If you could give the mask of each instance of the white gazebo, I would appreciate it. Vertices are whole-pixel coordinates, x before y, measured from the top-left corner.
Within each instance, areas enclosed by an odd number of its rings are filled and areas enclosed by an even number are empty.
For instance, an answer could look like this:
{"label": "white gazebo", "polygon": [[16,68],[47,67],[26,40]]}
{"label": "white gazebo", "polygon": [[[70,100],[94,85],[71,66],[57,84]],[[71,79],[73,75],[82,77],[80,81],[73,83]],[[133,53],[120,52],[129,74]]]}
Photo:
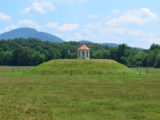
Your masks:
{"label": "white gazebo", "polygon": [[86,45],[82,45],[79,49],[78,47],[78,59],[90,59],[90,47],[89,49]]}

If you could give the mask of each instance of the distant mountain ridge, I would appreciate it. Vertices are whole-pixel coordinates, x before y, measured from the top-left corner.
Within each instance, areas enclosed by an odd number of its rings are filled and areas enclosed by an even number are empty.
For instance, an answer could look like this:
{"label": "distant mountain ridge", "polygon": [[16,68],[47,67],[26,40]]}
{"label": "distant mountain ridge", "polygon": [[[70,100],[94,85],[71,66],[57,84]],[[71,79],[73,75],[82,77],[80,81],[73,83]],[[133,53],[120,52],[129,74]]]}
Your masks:
{"label": "distant mountain ridge", "polygon": [[[117,47],[119,46],[119,44],[113,43],[96,43],[97,44],[103,45],[104,46]],[[83,43],[85,44],[86,43],[93,43],[95,42],[92,42],[88,40],[81,40],[78,42]]]}
{"label": "distant mountain ridge", "polygon": [[[23,28],[19,28],[12,30],[11,31],[0,34],[0,40],[5,40],[19,38],[35,38],[39,39],[43,41],[48,41],[57,43],[61,43],[65,42],[64,40],[54,35],[44,32],[36,31],[38,30],[31,28],[25,27]],[[91,43],[99,44],[104,46],[117,47],[119,46],[119,44],[113,43],[97,43],[87,40],[81,40],[77,42],[84,44]],[[140,49],[144,49],[142,48],[137,48]],[[135,48],[137,47],[133,47],[131,48]]]}
{"label": "distant mountain ridge", "polygon": [[81,40],[77,42],[81,43],[85,43],[83,44],[88,43],[95,43],[88,40]]}
{"label": "distant mountain ridge", "polygon": [[0,40],[4,39],[3,40],[18,38],[35,38],[45,41],[49,41],[59,43],[61,43],[65,41],[60,38],[54,35],[43,32],[40,32],[32,28],[19,28],[17,29],[11,30],[11,31],[0,34]]}
{"label": "distant mountain ridge", "polygon": [[104,46],[117,47],[119,46],[119,44],[113,43],[99,43]]}
{"label": "distant mountain ridge", "polygon": [[[113,47],[117,47],[121,44],[113,43],[96,43],[94,44],[99,44],[105,46]],[[90,43],[95,43],[88,40],[80,40],[79,43],[85,44]],[[144,50],[144,48],[133,47],[129,46],[129,47],[141,50]]]}

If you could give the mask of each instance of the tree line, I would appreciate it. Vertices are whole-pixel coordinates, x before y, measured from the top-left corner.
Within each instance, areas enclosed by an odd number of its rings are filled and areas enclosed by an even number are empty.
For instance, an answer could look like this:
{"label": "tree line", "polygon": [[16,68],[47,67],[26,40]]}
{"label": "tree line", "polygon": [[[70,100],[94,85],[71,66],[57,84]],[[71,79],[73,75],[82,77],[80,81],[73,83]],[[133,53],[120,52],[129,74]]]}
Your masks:
{"label": "tree line", "polygon": [[[7,65],[26,66],[30,66],[37,65],[46,61],[48,61],[54,59],[76,59],[77,57],[77,48],[79,48],[82,44],[83,43],[75,42],[53,43],[54,42],[43,41],[33,38],[24,39],[22,38],[17,38],[19,39],[5,40],[1,40],[0,43],[0,65]],[[103,45],[92,43],[87,43],[88,47],[91,48],[91,58],[94,59],[113,59],[121,63],[131,67],[139,66],[150,67],[160,67],[160,45],[155,44],[151,45],[150,49],[146,50],[128,47],[126,44],[122,44],[117,47],[111,47]]]}

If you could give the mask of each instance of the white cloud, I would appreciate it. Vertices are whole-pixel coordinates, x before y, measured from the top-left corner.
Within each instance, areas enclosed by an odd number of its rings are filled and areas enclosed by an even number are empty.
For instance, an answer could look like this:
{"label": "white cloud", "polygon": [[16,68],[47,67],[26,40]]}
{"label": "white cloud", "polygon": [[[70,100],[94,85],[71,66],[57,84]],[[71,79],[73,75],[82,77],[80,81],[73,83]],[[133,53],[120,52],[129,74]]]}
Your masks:
{"label": "white cloud", "polygon": [[[120,17],[116,19],[118,21],[114,22],[111,20],[109,20],[113,22],[112,24],[107,24],[109,19],[114,16],[119,16],[123,13],[122,12],[117,10],[111,12],[112,15],[110,18],[104,19],[101,16],[101,20],[99,17],[99,22],[95,22],[95,21],[89,24],[83,25],[85,26],[80,26],[77,24],[61,24],[57,22],[52,23],[48,23],[46,26],[49,28],[52,28],[52,32],[57,33],[63,34],[63,38],[68,41],[71,40],[89,40],[93,42],[108,42],[122,44],[120,43],[125,43],[129,45],[130,46],[146,48],[149,48],[152,43],[160,43],[160,36],[156,34],[151,31],[149,32],[143,29],[144,28],[139,29],[139,26],[132,26],[132,24],[139,24],[137,25],[145,24],[145,28],[148,27],[146,23],[157,20],[158,18],[157,14],[154,13],[150,10],[146,8],[141,8],[143,9],[135,10],[130,10],[126,12]],[[90,18],[94,18],[92,14]],[[123,27],[121,26],[116,26],[119,25],[123,25]],[[127,23],[127,26],[124,25]]]}
{"label": "white cloud", "polygon": [[32,12],[41,13],[47,13],[47,11],[51,11],[55,9],[55,8],[52,2],[48,1],[41,1],[37,2],[39,1],[34,1],[30,7],[26,7],[22,12],[23,13],[28,13]]}
{"label": "white cloud", "polygon": [[111,12],[114,14],[119,14],[120,12],[120,10],[116,9]]}
{"label": "white cloud", "polygon": [[11,20],[11,17],[3,13],[0,13],[0,21],[7,21]]}
{"label": "white cloud", "polygon": [[94,19],[100,17],[97,15],[92,14],[87,17],[90,19]]}
{"label": "white cloud", "polygon": [[110,26],[106,24],[105,25],[105,21],[100,23],[95,23],[89,24],[84,26],[85,29],[89,31],[87,36],[87,33],[86,35],[82,32],[77,32],[76,34],[78,39],[85,39],[90,40],[94,42],[109,42],[121,44],[121,43],[125,43],[131,46],[145,48],[149,48],[152,43],[160,43],[160,36],[157,35],[157,34],[150,32],[145,32],[145,30],[141,30],[137,28],[137,29],[128,26],[126,27],[114,26]]}
{"label": "white cloud", "polygon": [[58,28],[59,24],[58,22],[51,22],[47,24],[46,27],[51,28]]}
{"label": "white cloud", "polygon": [[[111,34],[116,34],[116,35],[124,35],[125,34],[126,35],[127,34],[126,32],[127,32],[128,29],[127,28],[112,28],[112,27],[103,28],[99,32],[103,34],[110,34],[111,35]],[[126,33],[126,34],[125,34]]]}
{"label": "white cloud", "polygon": [[132,36],[132,38],[138,37],[142,37],[142,36],[146,38],[147,37],[152,37],[155,35],[151,33],[146,33],[140,30],[135,29],[123,28],[124,27],[120,28],[122,27],[118,28],[119,27],[115,28],[109,27],[108,28],[104,28],[98,32],[101,32],[99,33],[106,34],[114,35],[117,36],[115,35],[119,36],[117,35],[126,36]]}
{"label": "white cloud", "polygon": [[103,23],[96,23],[94,24],[88,24],[84,26],[86,29],[93,29],[91,30],[96,29],[98,29],[96,30],[101,29],[99,28],[103,26]]}
{"label": "white cloud", "polygon": [[145,23],[157,20],[158,18],[157,14],[151,11],[150,9],[146,8],[141,8],[143,9],[135,10],[130,10],[124,13],[125,14],[120,17],[115,19],[113,19],[107,22],[108,25],[112,25],[114,26],[118,25],[132,23],[141,25],[139,24],[145,24]]}
{"label": "white cloud", "polygon": [[41,29],[43,27],[39,25],[35,22],[31,20],[21,20],[23,21],[19,21],[17,24],[13,24],[5,28],[2,32],[10,31],[11,30],[21,27],[29,27],[37,29]]}
{"label": "white cloud", "polygon": [[66,32],[70,32],[78,28],[80,26],[77,24],[65,24],[63,25],[58,27],[58,31]]}
{"label": "white cloud", "polygon": [[21,20],[23,21],[19,21],[18,25],[21,26],[34,27],[32,28],[40,29],[41,27],[41,26],[31,20]]}
{"label": "white cloud", "polygon": [[101,28],[101,30],[97,31],[97,36],[101,36],[107,39],[108,40],[110,39],[111,41],[113,38],[116,43],[125,43],[131,46],[145,48],[149,48],[152,43],[158,43],[159,45],[160,41],[160,36],[157,36],[155,33],[142,31],[143,30],[129,28],[123,27],[106,27]]}
{"label": "white cloud", "polygon": [[15,29],[19,27],[19,25],[14,24],[12,25],[11,25],[5,28],[2,32],[2,33],[8,31]]}
{"label": "white cloud", "polygon": [[62,2],[69,2],[80,3],[87,2],[87,0],[59,0]]}
{"label": "white cloud", "polygon": [[92,37],[95,37],[96,36],[93,31],[92,31],[88,29],[85,29],[79,32],[79,33],[84,40],[86,38],[90,40],[94,38]]}
{"label": "white cloud", "polygon": [[54,29],[60,32],[71,32],[75,30],[79,27],[79,24],[61,24],[57,22],[52,22],[54,23],[48,23],[46,26],[46,27]]}
{"label": "white cloud", "polygon": [[31,11],[31,7],[29,7],[25,8],[22,12],[23,13],[29,13]]}

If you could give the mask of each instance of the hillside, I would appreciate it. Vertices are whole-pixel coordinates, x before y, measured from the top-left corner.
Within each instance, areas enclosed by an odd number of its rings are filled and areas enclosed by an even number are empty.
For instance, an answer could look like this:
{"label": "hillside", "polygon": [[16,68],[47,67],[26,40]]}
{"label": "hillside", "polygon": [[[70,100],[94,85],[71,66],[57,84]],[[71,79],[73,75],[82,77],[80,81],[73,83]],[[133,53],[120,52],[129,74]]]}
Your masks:
{"label": "hillside", "polygon": [[8,32],[6,32],[2,34],[0,34],[0,40],[5,39],[3,40],[18,38],[37,38],[44,41],[50,41],[58,43],[60,43],[65,42],[60,38],[51,34],[46,33],[44,32],[40,32],[34,29],[30,28],[17,28],[19,29],[15,29]]}
{"label": "hillside", "polygon": [[117,73],[124,72],[124,70],[127,71],[129,71],[129,67],[128,69],[126,66],[119,63],[113,60],[99,60],[101,59],[82,60],[74,59],[76,60],[70,59],[66,60],[53,60],[42,64],[36,67],[31,70],[32,73],[45,73],[52,74],[56,73],[61,74],[61,73],[66,74],[64,73],[69,74],[100,74]]}
{"label": "hillside", "polygon": [[[112,43],[96,43],[94,44],[99,44],[105,46],[114,47],[118,47],[119,45],[120,44]],[[93,44],[95,43],[88,40],[82,40],[78,42],[85,44],[89,43],[93,43]]]}
{"label": "hillside", "polygon": [[119,46],[119,44],[113,43],[99,43],[104,46],[117,47]]}

